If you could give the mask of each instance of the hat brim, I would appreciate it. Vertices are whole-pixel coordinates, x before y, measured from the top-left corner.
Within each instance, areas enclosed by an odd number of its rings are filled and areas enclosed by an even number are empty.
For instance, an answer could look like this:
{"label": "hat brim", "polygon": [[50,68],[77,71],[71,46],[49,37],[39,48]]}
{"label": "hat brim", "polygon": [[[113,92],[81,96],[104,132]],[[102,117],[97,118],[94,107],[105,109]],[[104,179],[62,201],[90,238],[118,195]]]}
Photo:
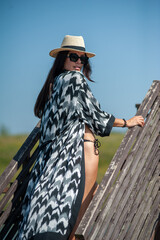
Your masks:
{"label": "hat brim", "polygon": [[69,51],[84,52],[87,56],[87,57],[91,58],[95,56],[95,54],[93,53],[88,52],[80,50],[77,50],[76,48],[76,50],[72,48],[56,48],[58,49],[51,50],[49,53],[50,56],[56,58],[57,54],[61,51]]}

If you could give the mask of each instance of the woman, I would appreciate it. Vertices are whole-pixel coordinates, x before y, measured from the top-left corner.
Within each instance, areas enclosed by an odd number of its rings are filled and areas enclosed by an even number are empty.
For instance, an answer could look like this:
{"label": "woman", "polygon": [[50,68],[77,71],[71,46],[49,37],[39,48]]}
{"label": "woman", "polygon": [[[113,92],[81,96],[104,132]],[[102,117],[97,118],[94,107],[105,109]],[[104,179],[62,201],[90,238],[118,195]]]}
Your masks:
{"label": "woman", "polygon": [[19,239],[46,239],[54,239],[59,240],[74,239],[74,234],[76,227],[80,220],[88,203],[87,202],[88,197],[93,188],[96,181],[99,157],[98,154],[98,145],[94,135],[109,136],[112,127],[132,127],[136,125],[144,126],[144,119],[140,116],[133,117],[128,121],[116,118],[112,115],[102,111],[97,101],[94,97],[84,77],[90,80],[91,68],[89,62],[89,58],[94,57],[96,54],[86,52],[83,38],[80,36],[72,36],[66,35],[60,47],[51,51],[50,55],[56,58],[45,83],[37,99],[35,106],[35,115],[41,118],[41,127],[40,150],[37,160],[31,174],[31,178],[28,187],[24,201],[22,212],[23,220],[20,227],[19,235]]}

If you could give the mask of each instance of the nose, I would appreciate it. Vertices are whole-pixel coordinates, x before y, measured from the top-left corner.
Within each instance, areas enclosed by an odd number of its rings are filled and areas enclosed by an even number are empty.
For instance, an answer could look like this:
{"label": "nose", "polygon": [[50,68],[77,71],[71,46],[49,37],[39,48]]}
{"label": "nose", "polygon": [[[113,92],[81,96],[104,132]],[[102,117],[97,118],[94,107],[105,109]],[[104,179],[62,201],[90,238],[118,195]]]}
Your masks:
{"label": "nose", "polygon": [[78,58],[77,63],[81,64],[81,60],[82,59]]}

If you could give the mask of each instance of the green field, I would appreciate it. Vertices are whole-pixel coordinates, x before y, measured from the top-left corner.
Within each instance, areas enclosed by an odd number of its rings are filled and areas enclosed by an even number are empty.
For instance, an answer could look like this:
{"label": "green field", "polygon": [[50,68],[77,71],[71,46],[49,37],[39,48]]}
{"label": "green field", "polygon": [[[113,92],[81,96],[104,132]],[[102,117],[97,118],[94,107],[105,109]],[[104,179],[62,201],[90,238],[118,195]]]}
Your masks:
{"label": "green field", "polygon": [[6,135],[8,136],[0,136],[0,176],[6,167],[10,162],[21,146],[27,137],[27,135],[22,135],[10,136]]}
{"label": "green field", "polygon": [[[112,132],[114,133],[111,133],[110,137],[99,138],[99,139],[101,143],[101,147],[99,148],[100,152],[100,160],[99,164],[98,177],[97,181],[100,182],[110,162],[121,142],[123,138],[124,134],[118,133]],[[27,135],[19,135],[15,136],[0,136],[0,176],[4,170],[21,146],[27,137]]]}
{"label": "green field", "polygon": [[111,161],[119,146],[125,134],[112,132],[110,136],[109,137],[105,137],[101,138],[99,136],[99,139],[101,143],[101,147],[99,149],[100,153],[100,157],[98,173],[97,182],[100,183]]}

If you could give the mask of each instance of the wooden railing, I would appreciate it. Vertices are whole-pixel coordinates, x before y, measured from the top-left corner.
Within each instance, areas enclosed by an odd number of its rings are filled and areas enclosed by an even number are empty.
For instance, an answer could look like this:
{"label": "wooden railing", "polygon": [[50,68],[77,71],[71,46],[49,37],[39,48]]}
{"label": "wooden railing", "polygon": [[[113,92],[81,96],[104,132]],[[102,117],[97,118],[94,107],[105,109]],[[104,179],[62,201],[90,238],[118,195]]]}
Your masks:
{"label": "wooden railing", "polygon": [[[113,239],[124,240],[150,240],[156,226],[156,218],[158,220],[160,200],[159,188],[160,158],[160,138],[159,134],[160,128],[160,81],[154,81],[143,102],[138,109],[137,115],[142,115],[146,120],[145,128],[135,127],[128,130],[107,171],[81,222],[76,232],[77,238],[82,239],[101,240],[103,239],[108,240]],[[38,152],[38,147],[40,121],[0,177],[0,239],[7,240],[16,239],[22,202],[26,189],[29,180],[30,172],[37,156]]]}
{"label": "wooden railing", "polygon": [[38,153],[38,147],[36,147],[36,143],[38,142],[39,138],[39,132],[40,122],[39,122],[24,143],[10,163],[0,177],[0,239],[12,240],[16,238],[18,226],[20,219],[20,214],[22,202],[26,189],[28,182],[31,169],[34,163]]}
{"label": "wooden railing", "polygon": [[138,110],[136,115],[142,115],[146,120],[144,128],[138,127],[138,126],[128,130],[120,146],[111,162],[99,187],[84,216],[76,232],[77,238],[81,239],[102,240],[102,239],[109,240],[144,240],[157,239],[159,233],[154,231],[158,221],[160,206],[159,178],[160,170],[160,88],[160,81],[154,81],[145,98]]}

